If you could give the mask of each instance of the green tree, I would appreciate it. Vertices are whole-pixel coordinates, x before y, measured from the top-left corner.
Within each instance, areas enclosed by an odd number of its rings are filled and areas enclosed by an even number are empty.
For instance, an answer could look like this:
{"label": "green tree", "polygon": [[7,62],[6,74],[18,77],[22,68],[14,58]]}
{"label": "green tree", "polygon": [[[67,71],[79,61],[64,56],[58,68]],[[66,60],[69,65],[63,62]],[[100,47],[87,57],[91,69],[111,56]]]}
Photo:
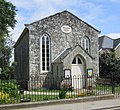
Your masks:
{"label": "green tree", "polygon": [[117,76],[117,80],[118,79],[120,78],[120,59],[116,57],[115,58],[115,53],[113,52],[102,52],[104,53],[100,54],[99,60],[100,68],[100,77],[106,77],[113,76],[111,75]]}
{"label": "green tree", "polygon": [[5,0],[0,0],[0,32],[4,34],[8,34],[9,30],[8,32],[8,27],[11,27],[13,29],[15,27],[16,19],[15,21],[16,12],[16,8],[12,3],[8,2]]}
{"label": "green tree", "polygon": [[15,18],[16,14],[16,10],[17,11],[15,6],[11,3],[6,1],[7,0],[0,0],[0,67],[2,70],[0,76],[0,77],[5,79],[9,77],[9,74],[14,70],[12,69],[13,67],[14,66],[10,66],[10,60],[13,46],[13,42],[9,33],[9,28],[10,28],[14,29],[16,22],[17,22]]}

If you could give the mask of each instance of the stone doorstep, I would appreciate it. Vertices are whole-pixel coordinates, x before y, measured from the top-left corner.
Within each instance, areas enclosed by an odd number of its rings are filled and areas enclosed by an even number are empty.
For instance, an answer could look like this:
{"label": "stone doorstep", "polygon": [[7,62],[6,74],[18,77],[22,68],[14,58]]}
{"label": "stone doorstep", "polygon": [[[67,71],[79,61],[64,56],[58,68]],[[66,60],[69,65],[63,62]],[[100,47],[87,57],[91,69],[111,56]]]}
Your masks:
{"label": "stone doorstep", "polygon": [[44,101],[36,102],[30,102],[22,103],[14,104],[0,105],[0,110],[7,110],[11,109],[26,108],[35,107],[42,106],[46,106],[58,104],[64,104],[77,103],[88,102],[92,101],[103,100],[114,99],[114,94],[110,94],[108,95],[95,96],[91,96],[78,98],[65,99],[55,100]]}

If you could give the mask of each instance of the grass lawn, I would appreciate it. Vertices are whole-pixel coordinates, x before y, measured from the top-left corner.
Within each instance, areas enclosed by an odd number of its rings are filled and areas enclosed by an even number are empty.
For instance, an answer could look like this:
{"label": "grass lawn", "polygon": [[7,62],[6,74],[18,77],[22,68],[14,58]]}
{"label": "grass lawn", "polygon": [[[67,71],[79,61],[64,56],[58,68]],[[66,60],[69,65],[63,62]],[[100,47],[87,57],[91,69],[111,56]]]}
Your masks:
{"label": "grass lawn", "polygon": [[44,92],[55,93],[59,93],[60,90],[55,90],[43,89],[36,89],[31,91],[38,92]]}
{"label": "grass lawn", "polygon": [[49,100],[58,99],[59,95],[41,95],[29,94],[31,95],[28,94],[24,95],[24,97],[21,97],[25,99],[30,99],[32,101],[38,101]]}
{"label": "grass lawn", "polygon": [[[43,89],[39,89],[37,90],[36,90],[24,92],[24,94],[20,94],[18,93],[17,97],[13,98],[15,97],[8,99],[7,100],[8,100],[6,103],[6,100],[1,103],[0,104],[17,103],[20,103],[20,100],[21,98],[25,100],[22,102],[27,102],[27,100],[33,102],[33,101],[37,101],[52,100],[59,99],[59,94],[60,90],[51,90]],[[87,93],[84,91],[80,92],[76,94],[75,92],[68,91],[65,97],[66,98],[74,98],[87,96],[98,95],[105,93],[105,94],[112,93],[112,87],[111,85],[107,85],[97,84],[95,88],[92,90],[96,90],[92,92],[94,93]],[[116,85],[115,89],[115,93],[118,94],[120,94],[120,85]]]}
{"label": "grass lawn", "polygon": [[[97,90],[107,91],[112,92],[112,86],[110,85],[97,84],[95,88]],[[120,93],[120,85],[116,85],[115,88],[115,93]]]}

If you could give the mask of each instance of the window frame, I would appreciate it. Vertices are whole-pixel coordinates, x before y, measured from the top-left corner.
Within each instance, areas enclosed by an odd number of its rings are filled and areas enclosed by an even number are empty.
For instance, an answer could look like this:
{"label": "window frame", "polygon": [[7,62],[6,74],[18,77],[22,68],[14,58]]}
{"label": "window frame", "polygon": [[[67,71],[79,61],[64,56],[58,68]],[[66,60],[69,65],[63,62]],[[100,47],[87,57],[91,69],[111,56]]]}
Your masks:
{"label": "window frame", "polygon": [[84,48],[89,54],[90,50],[90,41],[88,37],[86,36],[84,36],[81,40],[81,44],[82,48]]}
{"label": "window frame", "polygon": [[[40,58],[41,56],[40,64],[41,72],[50,72],[51,70],[51,61],[50,63],[51,58],[50,55],[51,57],[50,52],[50,40],[51,42],[50,37],[47,33],[45,33],[41,36],[40,41],[40,56],[41,54]],[[43,69],[43,58],[45,59],[44,64],[45,62],[45,69]],[[43,46],[42,48],[43,44],[44,42],[44,55],[46,56],[43,57]],[[43,39],[44,37],[44,41],[43,43]],[[49,53],[46,52],[49,51]],[[48,60],[49,58],[49,62]],[[47,42],[47,40],[48,40],[48,41]],[[44,58],[44,57],[45,57],[46,58]],[[47,66],[48,65],[50,66]],[[48,68],[49,68],[49,69],[48,70]]]}
{"label": "window frame", "polygon": [[[83,64],[83,63],[80,57],[79,56],[75,56],[73,60],[72,61],[72,65],[79,65]],[[79,62],[80,60],[80,64]],[[73,62],[74,61],[76,62]]]}

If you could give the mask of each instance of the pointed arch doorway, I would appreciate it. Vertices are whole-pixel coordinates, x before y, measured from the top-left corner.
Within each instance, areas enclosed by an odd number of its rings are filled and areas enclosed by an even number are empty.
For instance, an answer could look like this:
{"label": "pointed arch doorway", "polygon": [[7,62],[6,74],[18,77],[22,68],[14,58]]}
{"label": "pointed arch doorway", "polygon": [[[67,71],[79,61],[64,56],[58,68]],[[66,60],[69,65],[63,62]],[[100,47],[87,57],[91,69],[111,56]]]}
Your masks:
{"label": "pointed arch doorway", "polygon": [[84,63],[78,54],[77,57],[76,55],[72,62],[71,66],[71,70],[72,82],[72,87],[75,89],[82,89],[84,84],[84,76],[83,78],[84,72]]}

